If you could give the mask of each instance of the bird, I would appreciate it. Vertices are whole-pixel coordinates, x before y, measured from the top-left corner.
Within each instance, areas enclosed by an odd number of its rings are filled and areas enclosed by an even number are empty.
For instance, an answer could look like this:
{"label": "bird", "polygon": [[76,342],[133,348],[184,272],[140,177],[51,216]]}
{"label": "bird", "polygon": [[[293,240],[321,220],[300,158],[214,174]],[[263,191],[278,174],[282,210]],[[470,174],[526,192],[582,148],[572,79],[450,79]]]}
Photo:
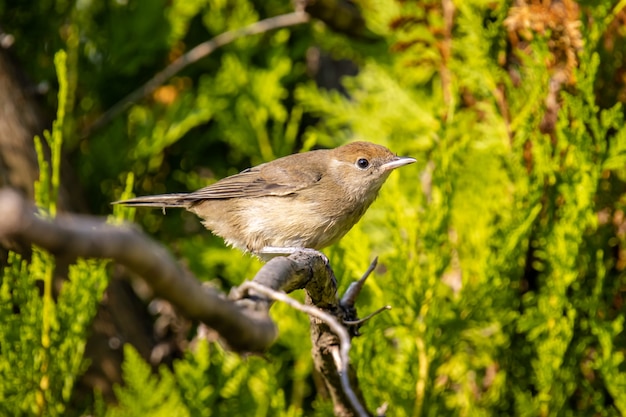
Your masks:
{"label": "bird", "polygon": [[252,254],[264,260],[281,255],[288,255],[303,249],[318,251],[337,242],[356,224],[376,198],[381,187],[394,169],[416,162],[414,158],[397,156],[384,146],[368,142],[356,141],[331,149],[322,149],[289,155],[242,171],[196,191],[188,193],[176,193],[138,197],[111,203],[140,207],[183,208],[197,215],[208,230],[224,239],[226,244]]}

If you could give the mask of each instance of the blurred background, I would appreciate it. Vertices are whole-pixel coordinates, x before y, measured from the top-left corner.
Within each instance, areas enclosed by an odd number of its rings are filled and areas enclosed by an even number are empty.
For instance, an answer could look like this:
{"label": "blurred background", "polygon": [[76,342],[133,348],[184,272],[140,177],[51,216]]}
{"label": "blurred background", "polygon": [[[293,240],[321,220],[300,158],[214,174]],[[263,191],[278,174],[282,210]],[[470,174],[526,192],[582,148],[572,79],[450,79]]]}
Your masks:
{"label": "blurred background", "polygon": [[[0,0],[0,183],[32,196],[39,173],[33,138],[49,128],[63,105],[60,210],[108,216],[128,183],[136,195],[192,191],[251,166],[296,152],[333,147],[358,139],[382,144],[419,162],[394,173],[365,217],[340,243],[326,250],[343,290],[364,272],[375,255],[381,259],[358,304],[362,316],[386,304],[394,308],[367,323],[350,354],[370,410],[387,403],[393,416],[558,416],[573,415],[616,416],[626,414],[626,377],[623,297],[626,290],[626,133],[623,104],[626,99],[626,1],[387,0],[291,2],[280,0]],[[161,301],[152,299],[150,288],[110,265],[108,290],[92,302],[96,318],[75,345],[85,347],[85,358],[69,385],[63,368],[51,377],[67,383],[40,408],[5,386],[0,392],[6,415],[36,414],[53,415],[222,415],[289,416],[332,415],[332,406],[312,370],[307,317],[278,304],[272,309],[281,335],[265,357],[240,357],[197,337],[198,329]],[[255,275],[261,264],[210,235],[195,216],[181,210],[138,210],[134,218],[141,228],[168,247],[194,275],[226,290]],[[275,21],[255,35],[243,35],[180,70],[153,89],[128,100],[128,96],[201,42],[276,16],[290,14],[303,7],[311,20],[285,28]],[[67,100],[58,101],[59,75],[53,60],[58,50],[66,51]],[[121,101],[123,111],[110,110]]]}

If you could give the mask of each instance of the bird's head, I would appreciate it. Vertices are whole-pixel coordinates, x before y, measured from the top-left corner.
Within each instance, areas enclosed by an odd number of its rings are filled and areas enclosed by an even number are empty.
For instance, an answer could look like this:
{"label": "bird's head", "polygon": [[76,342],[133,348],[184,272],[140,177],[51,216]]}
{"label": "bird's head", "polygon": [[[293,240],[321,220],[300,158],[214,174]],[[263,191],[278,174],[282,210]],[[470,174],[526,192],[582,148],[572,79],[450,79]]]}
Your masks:
{"label": "bird's head", "polygon": [[354,142],[332,150],[329,170],[335,181],[340,185],[344,192],[349,194],[353,199],[364,201],[373,201],[382,185],[393,169],[416,162],[415,158],[395,156],[390,150],[383,146],[367,142]]}

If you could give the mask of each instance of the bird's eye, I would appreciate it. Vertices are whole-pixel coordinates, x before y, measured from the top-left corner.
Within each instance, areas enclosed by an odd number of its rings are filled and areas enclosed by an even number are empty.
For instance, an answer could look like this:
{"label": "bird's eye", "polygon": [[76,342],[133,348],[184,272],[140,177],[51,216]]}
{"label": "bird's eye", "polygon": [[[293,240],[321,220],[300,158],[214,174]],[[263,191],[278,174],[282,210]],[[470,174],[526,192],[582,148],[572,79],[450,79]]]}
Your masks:
{"label": "bird's eye", "polygon": [[369,161],[365,158],[359,158],[356,163],[356,166],[361,169],[365,169],[370,165]]}

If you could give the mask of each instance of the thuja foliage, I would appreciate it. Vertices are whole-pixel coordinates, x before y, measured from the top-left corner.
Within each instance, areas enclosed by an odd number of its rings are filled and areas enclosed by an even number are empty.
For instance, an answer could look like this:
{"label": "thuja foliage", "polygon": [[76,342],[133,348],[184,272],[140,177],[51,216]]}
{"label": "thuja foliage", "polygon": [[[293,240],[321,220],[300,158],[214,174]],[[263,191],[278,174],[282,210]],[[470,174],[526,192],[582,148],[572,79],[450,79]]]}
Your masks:
{"label": "thuja foliage", "polygon": [[[358,304],[362,315],[385,304],[394,307],[365,325],[350,354],[370,410],[386,402],[393,416],[500,415],[538,416],[619,415],[626,413],[624,339],[626,131],[624,127],[624,86],[620,79],[626,46],[619,23],[624,16],[623,1],[578,2],[412,1],[359,2],[369,30],[383,40],[384,48],[334,33],[320,22],[240,39],[180,74],[94,137],[70,142],[84,186],[98,204],[118,198],[128,171],[137,175],[137,194],[192,190],[245,167],[312,146],[335,146],[355,137],[387,145],[396,152],[416,157],[419,163],[393,173],[364,219],[337,245],[326,251],[343,288],[361,275],[375,254],[381,261]],[[119,405],[94,405],[95,415],[328,415],[332,409],[313,384],[306,318],[281,305],[272,307],[281,335],[264,359],[239,357],[211,344],[196,341],[180,359],[154,373],[130,347],[125,347],[124,384],[116,389]],[[70,57],[85,53],[70,66],[69,89],[83,96],[58,107],[73,109],[77,127],[143,81],[142,74],[152,73],[201,40],[292,9],[286,2],[209,1],[160,2],[117,2],[108,9],[95,0],[66,16],[70,29],[82,27],[81,43],[71,44],[73,30],[66,31]],[[30,264],[13,256],[2,280],[2,340],[0,406],[15,413],[63,413],[75,377],[85,365],[78,359],[84,328],[61,325],[63,292],[89,277],[70,278],[57,301],[49,297],[52,266],[49,256],[35,248]],[[140,212],[139,221],[148,231],[158,233],[199,277],[220,278],[226,287],[252,276],[259,264],[209,236],[193,216]],[[343,78],[343,91],[321,89],[307,78],[307,47],[317,46],[332,59],[349,59],[360,67],[357,76]],[[43,169],[39,204],[53,216],[54,179]],[[78,263],[73,273],[97,277],[102,264]],[[69,313],[76,314],[79,287],[67,292]],[[102,284],[97,289],[79,298],[93,307]],[[35,281],[43,282],[43,296],[36,290]],[[93,70],[80,72],[77,62]]]}
{"label": "thuja foliage", "polygon": [[[621,102],[600,109],[596,80],[604,58],[600,43],[610,21],[620,9],[612,10],[612,3],[587,8],[571,3],[511,8],[506,3],[464,2],[455,4],[454,26],[446,40],[445,16],[437,2],[424,7],[409,3],[385,2],[394,11],[387,32],[396,56],[391,66],[368,60],[358,76],[346,83],[351,98],[319,93],[311,84],[296,91],[306,110],[321,116],[326,123],[308,131],[312,135],[333,135],[329,126],[348,126],[367,139],[385,137],[389,146],[422,154],[422,175],[383,190],[383,198],[352,234],[339,245],[344,255],[361,258],[361,269],[367,252],[357,250],[367,240],[380,252],[387,273],[370,284],[374,299],[393,305],[394,310],[378,319],[356,346],[354,357],[371,404],[393,403],[394,415],[623,415],[625,411],[624,325],[623,216],[626,166],[624,114]],[[392,244],[375,243],[374,237],[384,228]],[[505,40],[519,36],[513,52]],[[520,20],[522,15],[531,19],[526,26]]]}
{"label": "thuja foliage", "polygon": [[[352,357],[370,408],[387,401],[394,415],[623,415],[626,397],[623,355],[623,221],[626,131],[622,103],[599,106],[598,75],[607,56],[599,45],[614,11],[611,4],[586,8],[566,1],[567,8],[514,9],[503,2],[458,2],[449,28],[439,1],[426,6],[388,1],[366,9],[371,27],[389,40],[391,55],[384,58],[363,55],[363,49],[327,33],[316,33],[330,50],[361,62],[360,74],[343,82],[349,95],[320,90],[312,83],[299,84],[295,90],[296,105],[322,121],[305,129],[303,143],[334,143],[346,133],[377,142],[418,158],[420,167],[394,173],[362,222],[328,253],[343,286],[363,272],[374,254],[381,254],[381,268],[368,284],[361,306],[363,312],[388,304],[394,308],[363,328],[364,336],[355,341]],[[280,315],[281,338],[289,339],[294,319]],[[519,18],[523,12],[535,14],[531,36]],[[330,410],[318,401],[313,411],[322,416]]]}
{"label": "thuja foliage", "polygon": [[[66,415],[76,379],[85,371],[87,364],[83,357],[87,333],[107,283],[106,260],[80,260],[69,266],[68,279],[62,283],[61,290],[55,295],[55,258],[40,248],[33,247],[27,259],[13,252],[9,252],[7,262],[2,270],[0,284],[0,401],[0,415]],[[45,160],[40,139],[35,137],[39,158],[40,178],[36,185],[36,203],[41,217],[54,217],[56,213],[56,203],[59,187],[60,156],[67,89],[66,76],[66,54],[61,52],[54,57],[59,79],[59,110],[51,132],[44,132],[44,138],[51,152],[50,164]]]}
{"label": "thuja foliage", "polygon": [[109,417],[122,416],[143,416],[147,414],[157,416],[215,416],[230,415],[277,416],[294,417],[303,415],[297,404],[289,404],[283,387],[285,382],[280,377],[281,363],[271,364],[261,358],[252,358],[246,361],[236,355],[226,353],[217,345],[201,340],[183,359],[176,362],[171,370],[162,365],[156,378],[148,364],[129,345],[125,349],[124,378],[126,386],[115,389],[120,405],[108,409],[105,415]]}

